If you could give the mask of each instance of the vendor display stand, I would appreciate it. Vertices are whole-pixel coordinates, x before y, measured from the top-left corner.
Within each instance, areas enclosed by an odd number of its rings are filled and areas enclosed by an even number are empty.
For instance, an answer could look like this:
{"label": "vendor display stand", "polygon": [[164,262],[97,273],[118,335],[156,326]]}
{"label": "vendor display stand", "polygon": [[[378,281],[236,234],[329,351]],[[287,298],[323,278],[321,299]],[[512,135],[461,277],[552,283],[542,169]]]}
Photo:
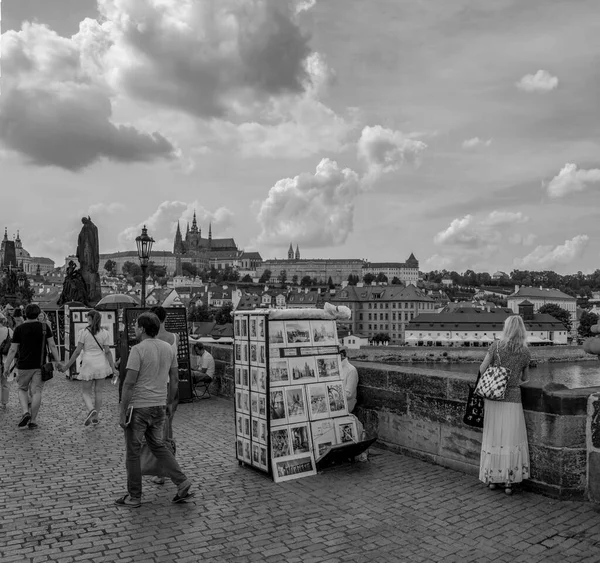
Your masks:
{"label": "vendor display stand", "polygon": [[358,440],[355,418],[348,415],[345,391],[342,382],[336,323],[330,314],[320,309],[289,309],[285,310],[259,310],[234,313],[234,328],[236,451],[238,461],[268,473],[278,482],[316,474],[318,460],[334,446],[341,444],[355,444]]}
{"label": "vendor display stand", "polygon": [[[167,308],[165,310],[167,314],[165,322],[165,327],[167,331],[177,334],[178,346],[178,352],[177,357],[178,363],[179,385],[179,402],[191,402],[193,399],[193,393],[189,347],[189,335],[187,323],[187,313],[185,308],[181,307]],[[123,309],[123,321],[125,325],[125,331],[127,342],[127,346],[123,348],[124,356],[120,360],[126,365],[131,347],[138,343],[135,334],[135,327],[138,317],[144,312],[149,311],[149,308],[145,308],[136,307]]]}

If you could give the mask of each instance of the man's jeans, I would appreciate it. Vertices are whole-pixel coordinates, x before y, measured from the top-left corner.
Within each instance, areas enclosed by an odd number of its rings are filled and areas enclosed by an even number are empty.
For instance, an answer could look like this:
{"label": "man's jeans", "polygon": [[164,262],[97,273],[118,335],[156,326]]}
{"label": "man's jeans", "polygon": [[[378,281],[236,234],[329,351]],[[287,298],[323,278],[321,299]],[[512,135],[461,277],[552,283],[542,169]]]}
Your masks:
{"label": "man's jeans", "polygon": [[181,470],[174,456],[164,443],[163,430],[165,419],[165,406],[154,406],[152,407],[134,408],[131,422],[125,430],[127,482],[128,492],[131,498],[140,498],[142,493],[142,478],[140,462],[140,453],[143,437],[145,437],[148,445],[153,454],[160,462],[165,471],[165,476],[170,478],[177,487],[188,479]]}

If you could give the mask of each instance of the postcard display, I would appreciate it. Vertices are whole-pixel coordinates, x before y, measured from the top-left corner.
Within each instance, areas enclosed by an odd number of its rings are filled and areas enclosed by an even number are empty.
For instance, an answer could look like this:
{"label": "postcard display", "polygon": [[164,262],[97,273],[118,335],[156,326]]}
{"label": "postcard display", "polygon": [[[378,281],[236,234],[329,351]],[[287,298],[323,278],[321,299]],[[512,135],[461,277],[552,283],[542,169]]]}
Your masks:
{"label": "postcard display", "polygon": [[[335,320],[319,318],[325,316],[322,310],[302,309],[294,311],[254,311],[234,313],[234,359],[236,451],[238,461],[271,474],[275,483],[315,474],[317,461],[334,445],[358,441],[355,420],[348,413],[345,392],[343,386]],[[286,318],[302,311],[302,316]],[[308,311],[316,318],[306,318]]]}

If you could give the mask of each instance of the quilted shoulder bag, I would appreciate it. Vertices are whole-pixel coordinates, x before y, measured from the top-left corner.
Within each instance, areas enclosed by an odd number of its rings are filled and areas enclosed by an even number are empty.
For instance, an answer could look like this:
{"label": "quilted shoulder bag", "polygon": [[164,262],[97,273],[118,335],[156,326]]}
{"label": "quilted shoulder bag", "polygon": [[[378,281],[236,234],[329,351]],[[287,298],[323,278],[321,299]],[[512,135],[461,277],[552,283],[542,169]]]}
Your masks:
{"label": "quilted shoulder bag", "polygon": [[490,400],[502,400],[504,399],[510,373],[509,369],[502,366],[497,345],[496,349],[497,361],[497,365],[490,365],[481,377],[476,387],[474,395]]}

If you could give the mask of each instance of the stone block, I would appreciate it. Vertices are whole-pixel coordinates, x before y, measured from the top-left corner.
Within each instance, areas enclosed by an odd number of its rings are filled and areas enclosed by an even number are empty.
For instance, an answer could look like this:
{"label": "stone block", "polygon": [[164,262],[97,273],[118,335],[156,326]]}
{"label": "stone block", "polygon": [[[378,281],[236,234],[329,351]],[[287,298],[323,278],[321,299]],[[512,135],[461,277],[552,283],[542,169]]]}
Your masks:
{"label": "stone block", "polygon": [[371,409],[367,409],[360,406],[357,406],[353,412],[357,417],[363,424],[364,429],[367,434],[371,436],[378,433],[379,415],[377,410]]}
{"label": "stone block", "polygon": [[405,394],[395,393],[388,390],[384,390],[359,386],[357,396],[357,403],[366,408],[393,412],[398,413],[407,413],[407,403]]}
{"label": "stone block", "polygon": [[447,398],[450,399],[466,402],[469,390],[469,385],[474,387],[477,377],[476,371],[472,378],[448,378],[447,387]]}
{"label": "stone block", "polygon": [[388,374],[388,382],[389,390],[393,392],[408,392],[412,394],[433,397],[446,397],[447,393],[447,377],[442,377],[431,375],[421,374],[401,373],[391,370]]}
{"label": "stone block", "polygon": [[359,386],[362,385],[368,387],[383,389],[387,389],[388,385],[388,374],[386,370],[369,367],[365,367],[361,366],[358,370],[359,378]]}
{"label": "stone block", "polygon": [[582,491],[586,489],[586,449],[578,449],[556,448],[529,444],[531,470],[531,478],[536,481],[561,488],[576,489]]}
{"label": "stone block", "polygon": [[466,427],[460,429],[442,426],[440,436],[440,456],[472,465],[474,464],[479,465],[481,446],[481,431]]}
{"label": "stone block", "polygon": [[426,396],[420,396],[412,394],[408,396],[408,412],[410,416],[416,419],[421,419],[457,427],[464,428],[463,420],[465,403]]}
{"label": "stone block", "polygon": [[530,444],[559,448],[563,447],[568,448],[584,448],[586,443],[586,416],[569,416],[557,415],[540,412],[528,411],[524,411],[528,435],[528,439]]}
{"label": "stone block", "polygon": [[438,424],[423,420],[417,420],[404,416],[389,412],[380,412],[377,432],[381,440],[401,447],[432,454],[437,454],[439,449],[440,433],[440,428]]}
{"label": "stone block", "polygon": [[600,504],[600,452],[592,451],[588,453],[588,485],[587,490],[590,501]]}

